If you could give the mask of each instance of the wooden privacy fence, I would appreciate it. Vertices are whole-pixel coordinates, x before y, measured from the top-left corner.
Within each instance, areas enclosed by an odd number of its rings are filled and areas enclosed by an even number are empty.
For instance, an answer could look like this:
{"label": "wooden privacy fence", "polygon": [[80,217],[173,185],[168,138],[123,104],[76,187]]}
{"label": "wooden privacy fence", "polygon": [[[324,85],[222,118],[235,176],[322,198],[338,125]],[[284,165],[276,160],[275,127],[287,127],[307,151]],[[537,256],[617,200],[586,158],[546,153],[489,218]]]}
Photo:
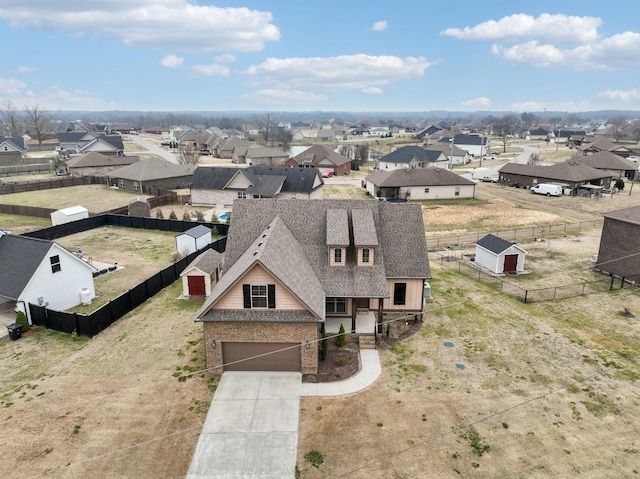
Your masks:
{"label": "wooden privacy fence", "polygon": [[58,311],[29,303],[30,316],[32,324],[62,332],[91,338],[108,327],[115,322],[176,281],[185,267],[200,254],[211,248],[219,252],[223,252],[226,245],[226,238],[222,238],[200,250],[190,254],[166,268],[112,300],[90,314],[83,314]]}
{"label": "wooden privacy fence", "polygon": [[483,270],[476,266],[466,262],[461,252],[451,252],[447,254],[431,253],[436,255],[441,265],[445,264],[459,273],[475,280],[494,287],[503,293],[510,295],[525,303],[555,300],[609,291],[617,287],[621,288],[630,283],[624,278],[616,278],[612,276],[602,276],[592,281],[587,281],[579,283],[553,286],[542,288],[524,288]]}
{"label": "wooden privacy fence", "polygon": [[582,222],[535,226],[526,228],[495,231],[490,231],[482,233],[436,237],[427,236],[427,245],[431,248],[445,247],[452,244],[459,245],[473,244],[488,234],[492,234],[506,240],[513,241],[535,238],[542,238],[551,234],[575,233],[585,229],[590,229],[603,225],[603,219],[593,220]]}

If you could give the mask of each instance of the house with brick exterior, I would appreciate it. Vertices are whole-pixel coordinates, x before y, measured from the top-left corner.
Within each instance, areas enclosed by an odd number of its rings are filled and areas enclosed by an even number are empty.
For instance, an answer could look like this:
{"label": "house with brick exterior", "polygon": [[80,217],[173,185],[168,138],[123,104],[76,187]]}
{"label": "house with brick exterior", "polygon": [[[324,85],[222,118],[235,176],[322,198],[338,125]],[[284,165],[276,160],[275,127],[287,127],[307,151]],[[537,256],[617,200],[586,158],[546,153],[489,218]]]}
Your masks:
{"label": "house with brick exterior", "polygon": [[430,167],[428,168],[401,169],[391,171],[383,170],[376,171],[366,177],[365,182],[366,194],[379,199],[426,200],[445,199],[474,198],[476,183],[446,169]]}
{"label": "house with brick exterior", "polygon": [[604,213],[604,221],[598,254],[595,269],[620,278],[625,278],[629,281],[640,282],[640,206],[637,206]]}
{"label": "house with brick exterior", "polygon": [[224,273],[196,316],[196,321],[203,322],[208,367],[218,371],[239,370],[286,370],[312,374],[317,372],[319,343],[324,333],[337,332],[341,324],[349,331],[372,338],[382,330],[382,322],[393,316],[422,315],[424,282],[431,277],[421,207],[416,204],[399,204],[362,200],[327,200],[319,201],[242,199],[236,202],[225,251]]}
{"label": "house with brick exterior", "polygon": [[[323,176],[335,176],[343,174],[349,174],[351,171],[351,160],[330,148],[325,146],[317,145],[311,147],[286,161],[285,167],[312,168],[318,168],[321,172]],[[326,174],[331,171],[331,175]]]}

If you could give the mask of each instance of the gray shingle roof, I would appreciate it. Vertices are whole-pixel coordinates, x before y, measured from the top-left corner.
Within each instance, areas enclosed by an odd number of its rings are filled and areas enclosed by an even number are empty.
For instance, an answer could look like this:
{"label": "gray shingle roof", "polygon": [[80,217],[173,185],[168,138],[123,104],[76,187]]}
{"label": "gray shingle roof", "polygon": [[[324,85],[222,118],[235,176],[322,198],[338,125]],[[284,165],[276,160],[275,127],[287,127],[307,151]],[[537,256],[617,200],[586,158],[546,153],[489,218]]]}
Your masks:
{"label": "gray shingle roof", "polygon": [[110,178],[119,178],[137,181],[146,181],[170,178],[179,178],[193,175],[195,168],[193,165],[177,165],[157,157],[152,157],[115,170],[109,173]]}
{"label": "gray shingle roof", "polygon": [[198,238],[207,234],[211,233],[211,229],[203,225],[198,225],[196,226],[191,228],[183,232],[182,234],[195,238]]}
{"label": "gray shingle roof", "polygon": [[639,167],[637,164],[620,156],[608,151],[600,151],[593,154],[584,156],[582,155],[577,155],[571,158],[571,161],[573,161],[590,166],[597,169],[620,170],[635,170]]}
{"label": "gray shingle roof", "polygon": [[[282,183],[280,191],[298,193],[308,193],[313,191],[315,182],[318,177],[318,171],[314,168],[285,168],[271,167],[267,165],[257,165],[247,168],[234,168],[200,167],[196,169],[193,178],[192,189],[223,190],[235,174],[242,173],[252,184],[253,190],[246,192],[263,191],[269,191],[274,189],[274,182],[269,177],[275,176],[279,178],[286,177]],[[264,190],[260,190],[260,185],[263,181],[267,185]],[[276,180],[279,185],[280,179]]]}
{"label": "gray shingle roof", "polygon": [[605,213],[601,213],[604,217],[636,225],[640,225],[640,206],[636,206]]}
{"label": "gray shingle roof", "polygon": [[349,233],[348,214],[346,209],[328,209],[326,212],[326,246],[349,246]]}
{"label": "gray shingle roof", "polygon": [[[280,218],[290,232],[317,277],[326,296],[337,297],[388,297],[387,278],[430,278],[430,271],[421,206],[416,204],[399,204],[362,200],[304,200],[242,199],[234,202],[233,220],[230,227],[225,255],[225,270],[229,271],[233,266],[276,217]],[[346,249],[346,266],[337,267],[329,265],[327,240],[328,210],[346,210],[349,220],[354,209],[367,209],[371,211],[378,236],[379,245],[375,253],[375,262],[374,266],[356,267],[356,252],[353,244]],[[284,271],[297,268],[296,262],[291,260],[290,244],[282,242],[274,252],[274,260],[288,266]],[[303,276],[301,280],[305,286],[309,281]]]}
{"label": "gray shingle roof", "polygon": [[15,300],[17,300],[34,273],[53,245],[51,241],[7,234],[3,234],[0,238],[0,296]]}
{"label": "gray shingle roof", "polygon": [[433,150],[425,150],[424,148],[417,146],[404,146],[380,158],[379,162],[394,163],[410,163],[415,158],[421,163],[432,163],[438,160],[443,153],[441,151]]}
{"label": "gray shingle roof", "polygon": [[208,249],[199,255],[187,266],[183,272],[187,272],[192,269],[196,268],[206,273],[210,274],[219,266],[223,259],[224,255],[218,252],[213,249]]}
{"label": "gray shingle roof", "polygon": [[514,245],[514,243],[507,241],[492,234],[489,234],[477,241],[476,244],[494,253],[499,254],[508,249]]}
{"label": "gray shingle roof", "polygon": [[306,164],[316,165],[323,160],[327,160],[335,166],[340,166],[347,163],[350,163],[351,160],[330,148],[325,146],[315,145],[291,158],[299,165]]}
{"label": "gray shingle roof", "polygon": [[355,246],[376,246],[379,244],[372,213],[371,210],[365,209],[352,209],[352,219],[354,243]]}
{"label": "gray shingle roof", "polygon": [[[308,310],[318,319],[324,319],[325,294],[319,280],[300,245],[293,236],[285,224],[278,216],[261,231],[258,231],[258,236],[242,253],[237,259],[226,271],[199,312],[197,318],[202,319],[210,309],[225,292],[235,284],[249,271],[256,265],[260,265],[275,277],[286,288],[305,305]],[[243,222],[236,219],[236,210],[234,206],[234,224]]]}
{"label": "gray shingle roof", "polygon": [[564,181],[577,182],[601,179],[604,178],[610,178],[611,174],[591,167],[585,164],[570,160],[562,163],[559,163],[549,166],[526,165],[513,163],[506,163],[499,169],[499,173],[516,174],[558,181]]}
{"label": "gray shingle roof", "polygon": [[97,152],[91,152],[77,155],[72,155],[70,159],[65,161],[67,167],[71,168],[120,166],[129,165],[140,161],[139,156],[107,155]]}
{"label": "gray shingle roof", "polygon": [[428,168],[400,169],[391,171],[379,170],[366,177],[366,180],[380,187],[396,187],[419,186],[451,186],[474,185],[475,183],[454,173],[443,168],[438,168],[430,167]]}

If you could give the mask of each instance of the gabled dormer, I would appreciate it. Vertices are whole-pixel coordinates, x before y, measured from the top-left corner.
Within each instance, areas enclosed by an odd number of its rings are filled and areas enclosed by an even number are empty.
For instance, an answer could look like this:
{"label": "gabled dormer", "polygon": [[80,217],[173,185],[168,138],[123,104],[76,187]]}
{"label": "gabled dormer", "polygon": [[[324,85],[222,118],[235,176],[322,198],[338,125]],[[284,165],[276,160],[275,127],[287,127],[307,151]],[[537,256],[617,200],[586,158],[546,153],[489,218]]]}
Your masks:
{"label": "gabled dormer", "polygon": [[331,266],[346,266],[346,259],[347,249],[349,245],[349,226],[347,209],[328,209],[326,219],[326,242],[328,250],[328,264]]}
{"label": "gabled dormer", "polygon": [[372,210],[368,209],[356,209],[352,210],[352,218],[354,245],[356,248],[356,265],[366,267],[375,265],[375,254],[378,243],[378,237],[375,226]]}

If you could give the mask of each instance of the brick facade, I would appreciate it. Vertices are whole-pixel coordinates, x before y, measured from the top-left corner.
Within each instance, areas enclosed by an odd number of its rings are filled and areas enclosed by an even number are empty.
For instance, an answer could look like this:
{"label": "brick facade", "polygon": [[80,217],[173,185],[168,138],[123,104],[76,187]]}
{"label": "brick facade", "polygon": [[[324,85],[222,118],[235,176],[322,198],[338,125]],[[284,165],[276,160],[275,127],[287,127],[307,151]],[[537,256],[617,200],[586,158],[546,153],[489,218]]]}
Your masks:
{"label": "brick facade", "polygon": [[[318,342],[319,336],[317,323],[260,323],[262,324],[239,322],[220,322],[204,321],[204,333],[207,368],[213,368],[212,373],[222,373],[222,345],[223,341],[247,342],[293,342],[302,344],[302,374],[316,374],[318,367]],[[307,340],[312,345],[309,349],[305,347]],[[216,342],[216,348],[212,347],[214,338]]]}
{"label": "brick facade", "polygon": [[640,238],[640,225],[618,220],[611,218],[605,218],[604,221],[597,261],[598,265],[597,268],[605,272],[610,272],[619,277],[626,277],[630,280],[638,281],[640,278],[640,256],[637,256],[638,250],[638,238]]}

